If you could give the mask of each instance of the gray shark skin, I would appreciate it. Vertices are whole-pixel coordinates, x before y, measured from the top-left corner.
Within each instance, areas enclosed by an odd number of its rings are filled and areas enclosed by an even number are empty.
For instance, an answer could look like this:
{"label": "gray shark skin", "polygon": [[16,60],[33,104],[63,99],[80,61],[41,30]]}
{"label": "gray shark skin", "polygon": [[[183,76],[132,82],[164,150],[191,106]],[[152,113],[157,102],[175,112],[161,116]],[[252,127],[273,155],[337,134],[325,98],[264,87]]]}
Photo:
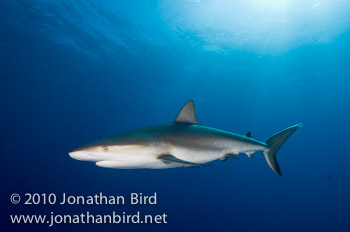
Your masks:
{"label": "gray shark skin", "polygon": [[191,99],[183,107],[173,123],[145,128],[126,132],[94,142],[71,151],[69,154],[73,159],[84,161],[96,162],[96,165],[101,167],[121,169],[161,169],[183,167],[206,166],[210,162],[219,159],[225,161],[229,158],[238,158],[239,153],[245,153],[251,159],[254,153],[259,151],[262,152],[268,164],[275,173],[282,175],[279,165],[276,159],[276,153],[290,135],[294,133],[303,123],[296,124],[272,136],[263,142],[253,139],[250,132],[245,135],[240,135],[200,125],[197,121],[195,115],[194,103]]}

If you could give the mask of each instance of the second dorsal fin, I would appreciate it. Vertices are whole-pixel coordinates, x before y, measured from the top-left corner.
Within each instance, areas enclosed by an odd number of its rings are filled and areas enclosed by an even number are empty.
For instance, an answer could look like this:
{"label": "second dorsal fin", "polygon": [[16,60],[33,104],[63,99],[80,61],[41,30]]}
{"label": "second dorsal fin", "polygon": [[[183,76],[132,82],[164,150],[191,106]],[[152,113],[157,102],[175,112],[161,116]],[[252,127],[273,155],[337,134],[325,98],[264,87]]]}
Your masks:
{"label": "second dorsal fin", "polygon": [[195,111],[194,104],[193,100],[190,100],[184,105],[178,114],[174,122],[178,123],[182,123],[197,124],[197,125],[199,124],[196,119],[195,115]]}
{"label": "second dorsal fin", "polygon": [[252,138],[251,132],[250,131],[246,133],[245,136],[251,138]]}

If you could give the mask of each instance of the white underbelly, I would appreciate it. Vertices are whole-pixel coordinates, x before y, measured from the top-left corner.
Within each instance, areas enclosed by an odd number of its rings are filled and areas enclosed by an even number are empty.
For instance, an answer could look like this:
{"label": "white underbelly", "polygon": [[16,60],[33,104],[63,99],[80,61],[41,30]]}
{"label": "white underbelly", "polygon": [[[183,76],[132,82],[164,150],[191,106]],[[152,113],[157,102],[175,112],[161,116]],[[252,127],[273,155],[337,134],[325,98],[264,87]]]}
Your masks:
{"label": "white underbelly", "polygon": [[201,164],[211,162],[220,158],[223,156],[222,152],[217,151],[213,150],[199,150],[181,149],[172,149],[169,153],[179,159],[189,162]]}
{"label": "white underbelly", "polygon": [[142,160],[134,161],[136,160],[123,161],[105,160],[96,162],[96,165],[100,167],[110,168],[121,169],[164,169],[182,167],[189,166],[184,164],[176,163],[172,163],[164,161],[157,159],[153,159],[155,160],[150,160],[144,161],[146,160]]}

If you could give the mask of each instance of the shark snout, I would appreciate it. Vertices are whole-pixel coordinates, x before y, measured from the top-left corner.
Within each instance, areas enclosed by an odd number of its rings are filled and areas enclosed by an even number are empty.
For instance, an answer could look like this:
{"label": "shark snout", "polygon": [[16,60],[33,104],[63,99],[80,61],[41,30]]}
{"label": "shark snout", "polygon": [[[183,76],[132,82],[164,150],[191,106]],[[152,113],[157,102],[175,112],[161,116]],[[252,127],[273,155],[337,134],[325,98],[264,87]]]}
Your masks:
{"label": "shark snout", "polygon": [[84,151],[76,150],[72,150],[74,151],[69,152],[69,156],[74,159],[83,161],[87,161],[96,162],[100,160],[98,159],[92,155]]}

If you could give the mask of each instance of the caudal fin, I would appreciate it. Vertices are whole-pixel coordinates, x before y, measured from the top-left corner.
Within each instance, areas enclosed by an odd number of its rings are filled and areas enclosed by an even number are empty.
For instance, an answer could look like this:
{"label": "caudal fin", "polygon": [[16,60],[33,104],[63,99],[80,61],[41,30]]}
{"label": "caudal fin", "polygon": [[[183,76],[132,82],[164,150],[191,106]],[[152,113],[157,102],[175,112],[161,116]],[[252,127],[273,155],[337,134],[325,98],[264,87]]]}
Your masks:
{"label": "caudal fin", "polygon": [[303,126],[303,123],[300,123],[281,131],[267,139],[265,142],[266,143],[268,147],[267,148],[263,153],[266,160],[272,170],[281,176],[282,174],[278,163],[276,157],[276,153],[288,138],[299,128]]}

